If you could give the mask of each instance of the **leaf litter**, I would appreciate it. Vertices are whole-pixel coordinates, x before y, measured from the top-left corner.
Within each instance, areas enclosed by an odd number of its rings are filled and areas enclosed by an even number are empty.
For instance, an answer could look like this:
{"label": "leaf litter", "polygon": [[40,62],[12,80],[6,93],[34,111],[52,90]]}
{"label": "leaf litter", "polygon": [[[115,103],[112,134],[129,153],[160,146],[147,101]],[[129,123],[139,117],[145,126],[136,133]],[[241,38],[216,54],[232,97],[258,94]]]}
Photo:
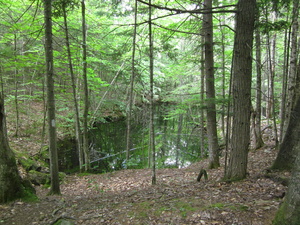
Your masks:
{"label": "leaf litter", "polygon": [[[122,170],[104,174],[96,174],[81,176],[77,174],[67,176],[61,186],[62,196],[46,196],[49,190],[39,186],[36,187],[39,202],[26,202],[18,201],[5,205],[0,205],[0,224],[30,225],[56,224],[60,221],[70,221],[66,224],[162,224],[206,224],[210,225],[219,224],[267,225],[271,223],[287,188],[279,182],[266,176],[266,169],[270,167],[278,152],[269,145],[259,150],[249,152],[248,170],[249,174],[246,179],[238,182],[228,183],[222,181],[224,171],[222,166],[217,169],[207,170],[208,180],[195,181],[201,168],[208,168],[208,159],[193,164],[186,168],[176,169],[157,169],[157,185],[151,185],[151,169]],[[289,173],[282,173],[281,176],[289,177]],[[224,165],[223,157],[220,164]]]}

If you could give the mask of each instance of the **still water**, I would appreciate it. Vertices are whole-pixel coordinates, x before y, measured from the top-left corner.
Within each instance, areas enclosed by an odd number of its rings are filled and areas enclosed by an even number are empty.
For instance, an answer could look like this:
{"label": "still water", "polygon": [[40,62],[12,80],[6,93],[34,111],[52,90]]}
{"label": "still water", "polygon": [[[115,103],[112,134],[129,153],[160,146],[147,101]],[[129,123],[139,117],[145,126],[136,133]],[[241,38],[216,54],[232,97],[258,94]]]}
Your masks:
{"label": "still water", "polygon": [[[100,122],[96,123],[89,133],[90,147],[90,154],[91,166],[95,172],[106,172],[128,168],[147,168],[149,165],[149,117],[147,108],[145,108],[135,110],[132,121],[131,129],[130,148],[130,159],[126,162],[126,130],[127,128],[126,119],[122,117],[118,118],[114,118],[108,117]],[[179,168],[187,166],[200,158],[200,130],[195,121],[190,115],[180,114],[170,117],[168,115],[172,107],[161,104],[156,106],[155,111],[155,117],[154,121],[155,133],[156,162],[157,168],[167,168],[174,167]],[[73,153],[73,165],[76,160]]]}

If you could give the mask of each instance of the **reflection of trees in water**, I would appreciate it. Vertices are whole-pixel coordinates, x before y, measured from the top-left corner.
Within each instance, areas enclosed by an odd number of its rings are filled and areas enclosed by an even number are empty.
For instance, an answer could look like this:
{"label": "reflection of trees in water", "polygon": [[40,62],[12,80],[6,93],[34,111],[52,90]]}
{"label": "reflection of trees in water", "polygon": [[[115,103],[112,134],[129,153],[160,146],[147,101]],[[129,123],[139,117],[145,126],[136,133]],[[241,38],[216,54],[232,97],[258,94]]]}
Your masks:
{"label": "reflection of trees in water", "polygon": [[[109,122],[107,121],[96,124],[89,132],[91,168],[98,172],[105,172],[127,168],[146,168],[148,161],[148,149],[149,129],[148,110],[146,106],[145,108],[136,110],[133,116],[132,124],[130,154],[130,159],[126,162],[126,130],[127,126],[124,118],[120,120],[112,118]],[[199,160],[200,154],[200,128],[196,125],[190,115],[182,114],[171,119],[165,120],[168,111],[173,109],[169,106],[161,105],[156,105],[155,124],[156,145],[157,151],[156,155],[158,168],[171,167],[184,167],[195,160]],[[78,158],[74,159],[74,155],[77,156],[76,149],[74,144],[71,151],[69,146],[59,155],[68,154],[72,154],[72,156],[64,157],[63,163],[67,165],[61,168],[72,169],[72,167],[78,167]]]}

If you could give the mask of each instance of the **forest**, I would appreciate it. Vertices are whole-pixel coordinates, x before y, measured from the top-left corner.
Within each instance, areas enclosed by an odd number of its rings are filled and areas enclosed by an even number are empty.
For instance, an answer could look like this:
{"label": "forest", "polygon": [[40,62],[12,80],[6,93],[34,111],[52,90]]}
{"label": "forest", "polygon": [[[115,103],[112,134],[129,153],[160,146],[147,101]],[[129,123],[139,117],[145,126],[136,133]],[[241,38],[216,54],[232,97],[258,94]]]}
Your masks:
{"label": "forest", "polygon": [[245,224],[257,224],[300,225],[300,125],[299,0],[293,0],[57,0],[0,0],[0,85],[0,224]]}

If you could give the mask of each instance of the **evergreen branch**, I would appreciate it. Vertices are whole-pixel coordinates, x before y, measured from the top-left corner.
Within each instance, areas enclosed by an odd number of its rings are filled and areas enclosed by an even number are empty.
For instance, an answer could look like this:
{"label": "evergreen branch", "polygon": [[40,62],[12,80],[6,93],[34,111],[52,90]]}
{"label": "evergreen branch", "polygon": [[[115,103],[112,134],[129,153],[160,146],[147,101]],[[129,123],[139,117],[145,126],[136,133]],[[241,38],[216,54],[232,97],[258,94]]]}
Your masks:
{"label": "evergreen branch", "polygon": [[163,29],[179,33],[190,34],[195,35],[202,36],[202,34],[198,33],[191,32],[178,30],[169,28],[158,24],[156,23],[151,23],[154,25]]}
{"label": "evergreen branch", "polygon": [[[167,10],[172,12],[176,12],[176,14],[190,13],[195,14],[202,14],[219,13],[235,13],[238,11],[236,10],[220,10],[218,9],[222,9],[230,7],[236,7],[236,5],[230,5],[215,7],[208,9],[200,9],[190,10],[173,8],[165,7],[157,5],[151,4],[142,0],[136,0],[139,2],[147,5],[158,9]],[[213,11],[216,10],[218,11]]]}

